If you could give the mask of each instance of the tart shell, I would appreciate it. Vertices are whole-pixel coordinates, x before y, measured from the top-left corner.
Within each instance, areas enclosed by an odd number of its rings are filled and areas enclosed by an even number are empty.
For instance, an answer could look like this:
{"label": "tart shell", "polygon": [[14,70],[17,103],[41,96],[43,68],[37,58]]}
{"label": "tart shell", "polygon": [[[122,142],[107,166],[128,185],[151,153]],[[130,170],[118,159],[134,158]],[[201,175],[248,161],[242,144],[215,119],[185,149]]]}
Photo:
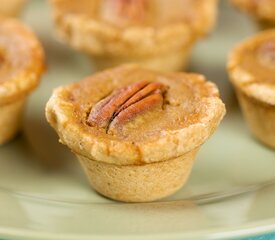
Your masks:
{"label": "tart shell", "polygon": [[[124,65],[89,77],[78,83],[59,88],[54,91],[46,107],[46,116],[48,121],[58,134],[61,143],[67,145],[79,160],[87,176],[92,187],[101,194],[115,200],[127,202],[144,202],[153,201],[170,195],[184,185],[191,171],[196,154],[200,147],[215,130],[219,124],[225,113],[225,107],[219,97],[218,91],[214,84],[207,82],[203,76],[197,74],[177,73],[165,74],[144,69],[134,65]],[[94,125],[86,125],[87,117],[85,104],[89,101],[89,109],[96,109],[100,106],[106,107],[112,100],[104,105],[99,105],[111,96],[117,96],[128,91],[134,83],[138,84],[136,79],[146,79],[148,83],[157,83],[169,90],[163,93],[163,102],[170,101],[171,106],[167,103],[154,110],[148,108],[147,112],[151,118],[146,118],[145,114],[138,117],[136,122],[132,118],[128,123],[135,128],[127,128],[128,124],[124,122],[123,129],[128,135],[118,132],[114,135],[98,124]],[[184,116],[173,114],[184,110]],[[142,87],[139,93],[146,88],[149,84]],[[101,111],[99,117],[105,115]],[[179,122],[170,123],[179,119]],[[96,95],[96,91],[102,94]],[[189,107],[184,109],[183,105]],[[196,103],[201,104],[200,108]]]}
{"label": "tart shell", "polygon": [[[260,77],[243,68],[240,64],[242,60],[242,56],[259,44],[272,37],[275,39],[275,30],[269,30],[260,33],[244,41],[234,48],[229,57],[228,66],[229,77],[234,87],[244,116],[251,132],[262,142],[271,147],[275,148],[275,84],[271,82],[262,81]],[[258,69],[256,65],[254,69]]]}
{"label": "tart shell", "polygon": [[21,125],[21,118],[26,100],[30,92],[36,88],[40,81],[40,78],[45,69],[43,48],[36,37],[29,28],[24,25],[17,20],[6,18],[0,18],[0,144],[5,143],[13,137],[19,129]]}
{"label": "tart shell", "polygon": [[77,156],[87,176],[92,187],[101,194],[115,200],[126,202],[145,202],[158,200],[175,192],[185,184],[192,169],[193,164],[197,149],[195,149],[187,153],[180,157],[166,161],[148,164],[138,165],[127,165],[123,166],[95,161],[84,157],[80,155]]}
{"label": "tart shell", "polygon": [[250,130],[259,140],[270,147],[275,148],[275,105],[268,104],[251,97],[237,90],[237,94],[239,102],[243,111],[243,114]]}

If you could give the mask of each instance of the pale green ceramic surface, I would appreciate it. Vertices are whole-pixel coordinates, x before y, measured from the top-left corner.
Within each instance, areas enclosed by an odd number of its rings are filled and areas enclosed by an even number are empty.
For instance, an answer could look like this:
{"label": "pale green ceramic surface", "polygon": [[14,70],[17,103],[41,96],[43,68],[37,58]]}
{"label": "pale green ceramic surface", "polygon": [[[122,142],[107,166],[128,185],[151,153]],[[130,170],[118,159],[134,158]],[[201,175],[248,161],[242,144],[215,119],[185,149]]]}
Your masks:
{"label": "pale green ceramic surface", "polygon": [[11,143],[0,148],[0,237],[17,239],[134,239],[211,239],[238,238],[275,230],[275,152],[260,144],[251,137],[238,110],[232,89],[226,78],[225,63],[227,52],[235,43],[252,32],[253,28],[245,18],[225,5],[221,13],[219,25],[216,32],[197,47],[194,52],[191,67],[192,71],[202,72],[218,84],[221,89],[223,99],[226,101],[228,114],[216,134],[204,145],[199,154],[190,179],[186,187],[174,195],[160,202],[147,204],[123,204],[114,202],[97,195],[89,186],[75,158],[66,147],[58,144],[56,135],[46,122],[44,116],[44,106],[54,87],[78,80],[91,73],[90,62],[83,56],[55,41],[49,14],[49,8],[44,1],[31,1],[23,17],[39,35],[45,47],[48,61],[48,70],[39,89],[31,96],[24,122],[24,133]]}

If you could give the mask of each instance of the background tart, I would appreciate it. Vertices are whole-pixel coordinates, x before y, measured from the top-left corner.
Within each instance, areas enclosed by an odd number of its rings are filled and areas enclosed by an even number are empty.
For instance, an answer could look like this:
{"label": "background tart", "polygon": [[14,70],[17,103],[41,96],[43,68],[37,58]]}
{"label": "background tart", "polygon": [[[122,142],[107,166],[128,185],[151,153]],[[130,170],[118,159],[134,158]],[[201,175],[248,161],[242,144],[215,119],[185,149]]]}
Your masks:
{"label": "background tart", "polygon": [[275,30],[270,30],[258,34],[244,41],[235,48],[230,55],[228,67],[230,78],[237,92],[244,114],[253,133],[261,140],[271,146],[275,146],[275,123],[274,125],[275,119]]}
{"label": "background tart", "polygon": [[164,0],[138,0],[134,1],[116,0],[97,0],[93,1],[85,0],[76,1],[72,0],[51,0],[54,10],[55,23],[60,36],[73,47],[87,53],[92,56],[94,64],[100,68],[105,68],[127,62],[132,62],[156,69],[163,70],[173,70],[181,68],[185,63],[191,47],[197,39],[208,33],[213,26],[216,15],[217,0],[172,0],[173,4]]}
{"label": "background tart", "polygon": [[26,95],[38,85],[45,67],[44,62],[44,55],[42,47],[36,36],[31,31],[29,28],[18,21],[14,19],[0,18],[0,105],[9,103],[17,99]]}
{"label": "background tart", "polygon": [[40,78],[44,70],[44,55],[42,47],[36,37],[31,31],[30,29],[15,19],[0,18],[0,144],[4,143],[11,139],[16,133],[20,127],[21,123],[21,118],[26,100],[29,93],[39,84]]}

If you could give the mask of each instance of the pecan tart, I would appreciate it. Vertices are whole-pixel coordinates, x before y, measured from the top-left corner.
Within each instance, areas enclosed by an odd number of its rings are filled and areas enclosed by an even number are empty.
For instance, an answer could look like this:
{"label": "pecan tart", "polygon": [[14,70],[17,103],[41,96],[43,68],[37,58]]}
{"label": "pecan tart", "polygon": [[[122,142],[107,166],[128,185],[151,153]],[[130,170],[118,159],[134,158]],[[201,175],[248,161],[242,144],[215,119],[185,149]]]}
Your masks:
{"label": "pecan tart", "polygon": [[4,16],[8,16],[12,17],[17,16],[20,12],[26,0],[0,0],[0,15]]}
{"label": "pecan tart", "polygon": [[238,98],[246,120],[253,134],[264,143],[272,147],[275,147],[275,30],[270,30],[258,34],[255,36],[250,38],[243,42],[233,50],[229,58],[228,69],[231,80],[236,90]]}
{"label": "pecan tart", "polygon": [[42,48],[36,37],[28,28],[18,21],[13,19],[4,19],[0,19],[0,145],[13,137],[19,129],[21,122],[21,118],[26,100],[29,93],[38,85],[40,77],[44,69],[44,56]]}
{"label": "pecan tart", "polygon": [[215,85],[205,81],[204,77],[197,74],[175,73],[160,73],[141,68],[136,65],[125,65],[93,75],[77,83],[56,89],[47,104],[46,113],[48,121],[57,132],[61,142],[69,147],[77,156],[88,177],[91,184],[98,192],[112,199],[129,202],[135,202],[152,201],[166,196],[178,190],[186,181],[191,170],[196,153],[200,147],[214,131],[219,124],[225,112],[225,107],[219,97],[218,91]]}
{"label": "pecan tart", "polygon": [[51,0],[54,11],[54,17],[57,29],[62,39],[76,49],[84,52],[91,56],[93,62],[98,69],[102,69],[124,63],[137,63],[150,68],[161,70],[179,70],[185,66],[187,58],[192,47],[196,41],[210,31],[214,23],[216,15],[217,0],[174,0],[172,1],[162,0],[81,0],[77,1],[73,0]]}
{"label": "pecan tart", "polygon": [[275,1],[273,0],[231,0],[232,2],[236,7],[254,17],[257,22],[258,22],[260,27],[264,29],[269,28],[274,28],[275,26]]}

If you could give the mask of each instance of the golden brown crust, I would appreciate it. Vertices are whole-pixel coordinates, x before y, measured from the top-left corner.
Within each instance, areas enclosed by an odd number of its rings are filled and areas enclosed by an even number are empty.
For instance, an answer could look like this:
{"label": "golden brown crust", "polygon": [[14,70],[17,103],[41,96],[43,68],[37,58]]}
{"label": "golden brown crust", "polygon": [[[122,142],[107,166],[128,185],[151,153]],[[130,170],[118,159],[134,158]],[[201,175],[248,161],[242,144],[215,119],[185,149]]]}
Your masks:
{"label": "golden brown crust", "polygon": [[115,66],[119,66],[126,63],[134,63],[147,68],[155,70],[160,70],[168,72],[171,71],[175,71],[182,70],[186,69],[190,52],[193,46],[189,44],[180,50],[176,49],[163,54],[141,57],[142,56],[131,56],[123,57],[106,55],[98,56],[91,56],[91,60],[94,68],[98,70],[102,70],[110,68]]}
{"label": "golden brown crust", "polygon": [[[250,97],[271,105],[275,105],[275,76],[274,78],[275,71],[275,30],[270,30],[258,34],[245,40],[233,49],[229,57],[228,68],[229,73],[231,82],[241,91]],[[274,46],[269,46],[268,51],[263,51],[266,44],[270,44],[271,42]],[[274,49],[270,49],[273,47]]]}
{"label": "golden brown crust", "polygon": [[24,96],[38,85],[40,77],[44,70],[44,53],[41,45],[34,34],[28,28],[18,21],[14,19],[0,18],[0,54],[1,58],[0,75],[0,105],[6,104],[15,101],[15,100]]}
{"label": "golden brown crust", "polygon": [[252,133],[263,143],[270,147],[275,148],[275,106],[268,104],[257,99],[252,98],[244,93],[236,89],[238,98],[243,111],[244,116],[247,122],[249,128]]}
{"label": "golden brown crust", "polygon": [[[46,107],[46,113],[48,121],[56,130],[62,142],[70,147],[72,151],[87,158],[99,161],[121,165],[148,163],[163,161],[180,156],[198,147],[211,135],[218,125],[225,112],[224,105],[218,96],[218,91],[215,85],[205,81],[203,76],[195,74],[176,73],[170,74],[163,74],[143,69],[133,65],[126,65],[114,69],[108,70],[90,77],[78,83],[59,88],[55,90]],[[144,77],[149,81],[159,81],[171,87],[166,97],[170,102],[166,110],[159,114],[158,110],[154,111],[150,111],[147,115],[137,119],[134,123],[134,127],[130,123],[125,128],[126,135],[110,135],[99,129],[90,127],[86,122],[87,116],[87,110],[96,103],[107,93],[130,82],[134,82]],[[175,98],[169,96],[169,94],[178,96]],[[143,124],[144,119],[151,119]],[[180,110],[182,115],[176,115]],[[176,92],[179,87],[181,92]],[[153,121],[157,121],[156,125]]]}
{"label": "golden brown crust", "polygon": [[149,164],[120,166],[91,160],[79,155],[78,158],[93,188],[103,195],[115,200],[127,202],[145,202],[157,200],[173,193],[183,186],[187,180],[191,171],[197,151],[196,149],[177,158],[166,161]]}
{"label": "golden brown crust", "polygon": [[258,18],[259,19],[269,21],[275,23],[275,1],[273,0],[260,0],[262,1],[254,0],[231,0],[232,3],[241,10]]}
{"label": "golden brown crust", "polygon": [[[168,52],[172,49],[181,49],[189,45],[212,28],[216,15],[216,10],[217,0],[184,0],[175,2],[184,9],[179,13],[179,19],[175,19],[171,20],[172,13],[164,19],[160,19],[159,16],[166,15],[161,13],[151,18],[146,22],[141,24],[127,25],[127,27],[121,27],[99,18],[100,12],[100,7],[103,1],[93,1],[81,0],[82,4],[77,5],[71,0],[51,0],[54,10],[54,15],[57,28],[61,36],[75,48],[95,55],[132,56],[145,56]],[[153,5],[157,5],[152,9],[158,9],[156,6],[165,4],[166,9],[175,4],[167,4],[167,1],[156,1]],[[157,23],[151,21],[150,19],[159,19]],[[87,6],[81,8],[80,5]],[[176,9],[171,10],[171,12],[175,11]]]}
{"label": "golden brown crust", "polygon": [[266,103],[250,97],[245,94],[237,89],[237,94],[241,107],[242,107],[244,116],[252,133],[262,142],[271,147],[275,148],[275,133],[274,135],[275,129],[275,105],[266,104]]}

